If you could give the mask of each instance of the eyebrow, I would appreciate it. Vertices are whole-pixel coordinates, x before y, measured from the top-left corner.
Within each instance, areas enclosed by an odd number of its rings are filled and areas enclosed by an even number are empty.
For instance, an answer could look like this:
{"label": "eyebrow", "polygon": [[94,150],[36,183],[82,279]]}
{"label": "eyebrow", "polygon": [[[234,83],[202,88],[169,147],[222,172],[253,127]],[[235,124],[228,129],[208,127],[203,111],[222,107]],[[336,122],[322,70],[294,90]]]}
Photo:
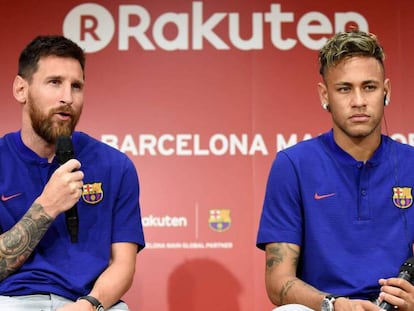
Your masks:
{"label": "eyebrow", "polygon": [[[360,84],[364,85],[371,84],[375,84],[377,85],[381,83],[377,80],[365,80]],[[343,81],[341,82],[336,83],[333,85],[344,85],[349,86],[354,84],[354,83]]]}
{"label": "eyebrow", "polygon": [[[58,75],[50,75],[52,76],[48,76],[47,75],[46,80],[65,80],[64,76]],[[84,85],[84,80],[75,79],[75,80],[70,83],[73,84],[75,84],[73,83]]]}

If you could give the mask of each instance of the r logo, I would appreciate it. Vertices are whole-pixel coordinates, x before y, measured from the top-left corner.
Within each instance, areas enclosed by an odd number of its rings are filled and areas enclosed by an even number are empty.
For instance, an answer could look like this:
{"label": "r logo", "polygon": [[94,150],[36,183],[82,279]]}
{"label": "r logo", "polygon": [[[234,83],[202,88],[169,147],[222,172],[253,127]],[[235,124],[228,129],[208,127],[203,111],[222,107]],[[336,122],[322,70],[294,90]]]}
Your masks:
{"label": "r logo", "polygon": [[74,7],[67,15],[64,20],[63,27],[63,35],[76,42],[80,46],[88,53],[96,52],[106,47],[112,39],[114,34],[115,24],[112,16],[106,8],[100,5],[92,3],[86,3]]}

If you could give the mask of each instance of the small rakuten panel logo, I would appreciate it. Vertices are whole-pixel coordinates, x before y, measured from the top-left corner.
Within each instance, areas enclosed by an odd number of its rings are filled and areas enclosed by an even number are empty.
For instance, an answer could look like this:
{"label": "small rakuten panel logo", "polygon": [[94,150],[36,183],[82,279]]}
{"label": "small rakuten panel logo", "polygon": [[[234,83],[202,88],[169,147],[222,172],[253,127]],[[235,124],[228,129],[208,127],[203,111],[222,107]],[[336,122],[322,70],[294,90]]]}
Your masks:
{"label": "small rakuten panel logo", "polygon": [[[145,7],[133,4],[119,5],[117,14],[118,18],[118,25],[116,25],[112,13],[101,5],[93,3],[86,3],[75,7],[66,15],[63,25],[64,35],[72,39],[90,53],[102,50],[115,38],[118,42],[118,50],[127,51],[131,48],[130,44],[137,44],[141,49],[150,51],[159,49],[167,51],[190,50],[203,50],[206,42],[216,50],[229,50],[234,49],[247,51],[252,50],[262,50],[266,41],[270,42],[273,47],[280,50],[289,50],[294,48],[299,42],[305,47],[312,50],[319,50],[333,33],[344,30],[351,23],[361,30],[368,31],[368,23],[364,16],[356,12],[338,12],[334,14],[334,21],[330,20],[325,14],[315,11],[308,12],[297,18],[294,12],[283,12],[280,4],[271,4],[269,12],[252,12],[250,17],[237,12],[217,12],[205,17],[203,9],[204,4],[200,1],[193,1],[188,13],[166,12],[154,18]],[[296,23],[296,36],[290,37],[284,34],[284,26],[289,23]],[[241,38],[241,25],[251,25],[250,38]],[[225,24],[227,34],[217,34],[216,27],[220,24]],[[174,27],[176,33],[171,37],[165,35],[167,27]],[[130,23],[131,20],[138,20],[138,23]],[[264,31],[265,27],[269,27],[269,31]],[[264,33],[269,34],[269,38],[265,37]],[[114,36],[117,27],[117,37]]]}

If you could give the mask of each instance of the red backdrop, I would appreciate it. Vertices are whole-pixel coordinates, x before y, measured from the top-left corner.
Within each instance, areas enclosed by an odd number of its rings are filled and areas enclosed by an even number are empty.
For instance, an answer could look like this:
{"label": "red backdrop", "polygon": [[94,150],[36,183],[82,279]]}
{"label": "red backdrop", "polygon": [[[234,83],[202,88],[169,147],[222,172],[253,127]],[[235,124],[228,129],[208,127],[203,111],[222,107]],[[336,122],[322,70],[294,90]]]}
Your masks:
{"label": "red backdrop", "polygon": [[398,140],[414,144],[411,121],[414,108],[408,101],[414,80],[414,27],[413,22],[414,4],[409,1],[366,0],[361,2],[297,0],[238,0],[186,1],[182,0],[148,1],[99,1],[86,5],[80,1],[6,1],[0,1],[0,30],[2,58],[0,75],[1,135],[20,127],[20,108],[13,98],[11,86],[17,69],[17,57],[23,46],[37,34],[63,34],[79,42],[87,50],[86,85],[86,98],[83,116],[78,128],[118,148],[129,155],[137,167],[141,183],[141,203],[147,247],[138,257],[134,284],[124,298],[134,311],[183,310],[268,310],[272,308],[264,289],[264,254],[255,248],[256,233],[268,170],[277,150],[326,130],[330,127],[330,115],[320,108],[316,87],[318,80],[317,48],[333,33],[353,24],[377,34],[386,51],[387,74],[392,80],[392,103],[386,110],[388,133]]}

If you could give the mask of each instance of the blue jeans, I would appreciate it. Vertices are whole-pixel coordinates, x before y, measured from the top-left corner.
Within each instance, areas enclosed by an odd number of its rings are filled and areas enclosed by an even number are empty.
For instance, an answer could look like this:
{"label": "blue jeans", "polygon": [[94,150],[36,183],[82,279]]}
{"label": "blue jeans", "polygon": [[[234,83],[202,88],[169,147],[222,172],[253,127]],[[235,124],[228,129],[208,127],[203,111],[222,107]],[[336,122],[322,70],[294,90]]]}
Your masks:
{"label": "blue jeans", "polygon": [[[58,308],[73,301],[57,295],[51,294],[35,294],[37,295],[14,296],[0,296],[0,310],[15,311],[54,311]],[[128,307],[125,303],[121,302],[105,310],[107,311],[129,311]]]}

